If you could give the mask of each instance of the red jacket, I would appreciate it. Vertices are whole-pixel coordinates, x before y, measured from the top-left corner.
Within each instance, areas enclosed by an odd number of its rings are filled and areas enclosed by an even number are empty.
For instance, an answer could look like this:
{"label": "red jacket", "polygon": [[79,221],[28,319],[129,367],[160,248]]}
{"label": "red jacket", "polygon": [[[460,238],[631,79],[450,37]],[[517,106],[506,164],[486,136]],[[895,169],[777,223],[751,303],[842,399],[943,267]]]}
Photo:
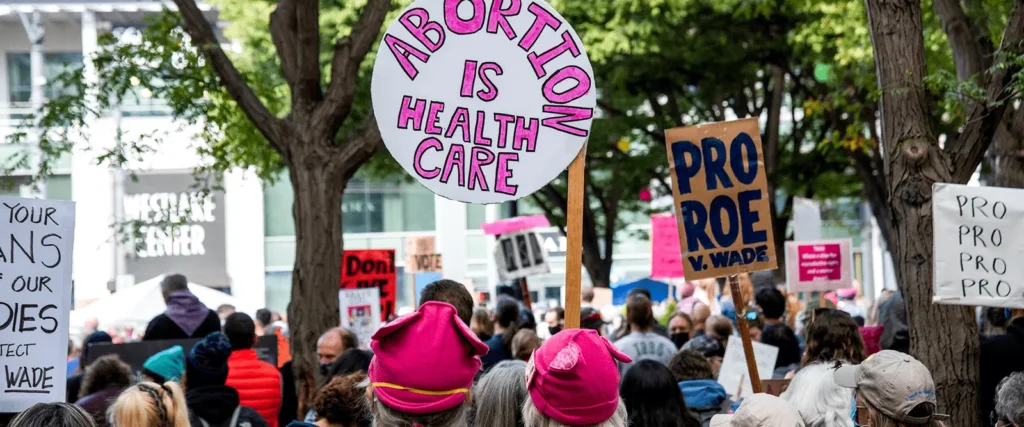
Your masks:
{"label": "red jacket", "polygon": [[240,405],[252,408],[258,412],[271,427],[278,427],[278,414],[281,403],[281,379],[279,371],[273,366],[258,359],[254,350],[250,349],[233,351],[228,360],[228,374],[226,385],[234,389],[239,393]]}

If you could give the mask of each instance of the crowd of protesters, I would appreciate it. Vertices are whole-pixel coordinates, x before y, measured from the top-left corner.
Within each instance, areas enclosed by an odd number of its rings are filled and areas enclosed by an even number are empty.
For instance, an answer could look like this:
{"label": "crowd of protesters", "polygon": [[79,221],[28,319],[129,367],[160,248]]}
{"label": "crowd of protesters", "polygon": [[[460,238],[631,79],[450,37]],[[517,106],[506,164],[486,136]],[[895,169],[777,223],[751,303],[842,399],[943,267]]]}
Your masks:
{"label": "crowd of protesters", "polygon": [[[594,292],[583,291],[579,329],[565,329],[565,311],[557,307],[535,311],[516,298],[515,288],[504,288],[490,309],[478,305],[462,284],[444,279],[424,288],[418,309],[381,326],[369,343],[360,343],[354,332],[339,326],[322,332],[316,344],[320,387],[301,403],[289,354],[287,323],[267,310],[259,310],[254,318],[224,306],[211,311],[189,293],[185,277],[171,274],[161,284],[167,311],[153,319],[142,338],[148,340],[202,338],[190,348],[172,346],[148,357],[138,376],[114,354],[90,360],[89,346],[114,340],[104,331],[89,331],[78,357],[69,362],[68,403],[38,404],[13,418],[10,426],[222,427],[465,427],[661,427],[756,426],[765,427],[944,426],[946,416],[938,413],[935,384],[927,367],[910,356],[906,316],[900,294],[887,292],[871,307],[865,308],[852,288],[802,302],[760,277],[741,277],[741,292],[748,303],[737,308],[727,287],[714,280],[684,284],[668,301],[652,301],[650,292],[640,287],[629,293],[622,311],[593,306]],[[982,342],[981,426],[1024,426],[1024,333],[1024,310],[1005,310],[1000,318],[986,311],[981,326],[995,332]],[[754,339],[779,349],[772,378],[792,380],[779,396],[761,393],[739,396],[716,381],[730,339],[739,339],[740,325],[745,323]],[[277,366],[261,361],[253,348],[260,336],[277,336],[283,357]]]}

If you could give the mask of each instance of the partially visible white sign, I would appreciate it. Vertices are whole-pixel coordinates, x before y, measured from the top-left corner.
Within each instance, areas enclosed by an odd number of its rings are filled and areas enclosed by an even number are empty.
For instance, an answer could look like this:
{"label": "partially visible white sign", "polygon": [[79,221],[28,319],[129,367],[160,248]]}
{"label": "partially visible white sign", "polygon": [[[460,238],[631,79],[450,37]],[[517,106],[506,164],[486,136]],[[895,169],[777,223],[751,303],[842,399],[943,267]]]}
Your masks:
{"label": "partially visible white sign", "polygon": [[[719,373],[717,381],[725,388],[726,392],[733,396],[733,400],[752,395],[752,387],[748,372],[742,341],[739,336],[734,336],[729,339],[724,358]],[[779,351],[777,347],[753,341],[753,351],[760,379],[771,379]],[[742,390],[739,396],[735,395],[740,388],[740,380],[743,379]]]}
{"label": "partially visible white sign", "polygon": [[512,280],[539,274],[545,274],[550,272],[548,261],[547,251],[543,249],[537,234],[531,231],[502,234],[498,239],[498,243],[495,250],[495,256],[499,274],[500,280]]}
{"label": "partially visible white sign", "polygon": [[66,373],[69,315],[72,296],[72,260],[75,220],[75,202],[0,197],[0,286],[0,370],[4,371],[0,383],[0,413],[19,413],[38,403],[63,402],[66,397]]}
{"label": "partially visible white sign", "polygon": [[936,183],[933,188],[934,280],[935,285],[933,302],[937,303],[999,307],[1024,308],[1024,262],[1024,227],[1024,190],[989,187],[970,187],[962,185]]}
{"label": "partially visible white sign", "polygon": [[820,204],[814,200],[795,196],[793,204],[793,214],[794,240],[799,241],[822,240],[822,224]]}
{"label": "partially visible white sign", "polygon": [[376,55],[371,84],[373,110],[386,148],[406,171],[434,193],[453,200],[470,203],[497,203],[523,198],[540,189],[561,173],[584,147],[590,133],[597,95],[593,69],[580,39],[572,27],[553,7],[543,0],[501,1],[415,0],[386,29]]}
{"label": "partially visible white sign", "polygon": [[381,320],[380,290],[376,287],[371,288],[339,290],[339,303],[342,327],[350,329],[356,333],[361,347],[367,348],[372,336],[381,326]]}

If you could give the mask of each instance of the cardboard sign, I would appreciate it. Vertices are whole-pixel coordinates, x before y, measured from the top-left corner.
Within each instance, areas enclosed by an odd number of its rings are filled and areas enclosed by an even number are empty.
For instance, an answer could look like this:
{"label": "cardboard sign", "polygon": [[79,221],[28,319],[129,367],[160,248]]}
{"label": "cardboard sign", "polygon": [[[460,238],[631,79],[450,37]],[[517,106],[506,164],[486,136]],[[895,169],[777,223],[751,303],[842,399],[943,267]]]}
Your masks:
{"label": "cardboard sign", "polygon": [[339,306],[342,326],[355,332],[361,346],[367,346],[370,342],[372,336],[382,325],[380,288],[366,288],[364,289],[344,289],[339,291]]}
{"label": "cardboard sign", "polygon": [[[729,394],[733,395],[733,400],[752,395],[752,387],[748,373],[742,341],[739,336],[733,336],[728,341],[725,354],[717,380]],[[752,342],[757,369],[759,376],[763,379],[768,379],[772,377],[779,350],[773,346],[754,341]],[[741,394],[735,395],[741,386],[741,378],[743,381]]]}
{"label": "cardboard sign", "polygon": [[849,287],[853,286],[851,249],[851,243],[850,239],[803,242],[788,241],[785,243],[787,276],[787,287],[790,292],[802,292],[825,291]]}
{"label": "cardboard sign", "polygon": [[37,403],[65,401],[67,352],[72,291],[72,259],[75,223],[75,206],[73,202],[0,197],[0,286],[0,365],[4,375],[0,382],[0,413],[21,412]]}
{"label": "cardboard sign", "polygon": [[436,252],[435,236],[421,236],[419,237],[406,237],[405,256],[405,271],[410,273],[427,272],[437,272],[442,271],[442,256]]}
{"label": "cardboard sign", "polygon": [[546,251],[542,248],[538,237],[535,232],[529,231],[505,234],[501,235],[495,250],[495,254],[500,280],[510,280],[522,278],[538,274],[545,274],[550,272]]}
{"label": "cardboard sign", "polygon": [[[106,343],[97,343],[89,346],[88,357],[82,366],[88,365],[100,357],[112,354],[116,355],[137,373],[141,373],[143,365],[148,358],[159,352],[176,345],[182,346],[186,356],[197,341],[201,340],[197,338],[192,339],[147,341],[118,344]],[[254,349],[259,359],[277,367],[278,351],[278,344],[277,337],[272,335],[258,337]]]}
{"label": "cardboard sign", "polygon": [[687,279],[694,280],[776,268],[777,263],[773,240],[772,214],[767,192],[766,170],[764,166],[757,118],[670,129],[665,133],[673,186],[674,200],[682,251],[684,273]]}
{"label": "cardboard sign", "polygon": [[989,187],[969,187],[961,185],[936,183],[933,188],[934,244],[934,280],[935,286],[933,303],[975,305],[994,307],[1024,308],[1024,262],[1024,236],[1021,232],[1021,226],[1024,222],[1024,190]]}
{"label": "cardboard sign", "polygon": [[391,249],[384,250],[360,250],[344,251],[340,289],[357,289],[374,288],[379,289],[380,309],[380,316],[382,321],[386,321],[388,317],[395,313],[397,280],[395,264],[395,250]]}
{"label": "cardboard sign", "polygon": [[673,214],[659,214],[651,216],[652,238],[651,236],[652,255],[651,278],[680,278],[684,277],[679,237],[679,226]]}
{"label": "cardboard sign", "polygon": [[381,135],[389,152],[404,169],[434,193],[453,200],[471,203],[500,203],[528,196],[558,176],[584,147],[591,126],[596,100],[594,74],[580,38],[562,16],[543,0],[500,1],[416,0],[387,29],[377,51],[371,83],[372,104]]}

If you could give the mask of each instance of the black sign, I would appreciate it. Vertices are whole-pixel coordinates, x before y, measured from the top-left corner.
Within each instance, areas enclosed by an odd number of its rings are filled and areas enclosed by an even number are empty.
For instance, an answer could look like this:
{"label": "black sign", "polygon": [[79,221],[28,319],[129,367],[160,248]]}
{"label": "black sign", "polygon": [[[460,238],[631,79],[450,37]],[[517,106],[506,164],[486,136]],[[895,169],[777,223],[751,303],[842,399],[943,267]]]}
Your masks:
{"label": "black sign", "polygon": [[[144,364],[147,359],[157,353],[176,345],[181,345],[184,350],[186,357],[194,344],[201,339],[195,339],[147,341],[119,344],[103,343],[91,344],[87,352],[88,358],[82,366],[86,366],[102,356],[114,354],[131,367],[135,372],[141,372]],[[260,360],[264,361],[276,367],[278,355],[277,337],[269,335],[259,337],[254,348]]]}
{"label": "black sign", "polygon": [[138,227],[128,230],[129,238],[126,273],[134,276],[137,283],[163,274],[178,273],[186,275],[191,282],[212,287],[230,287],[230,279],[226,270],[226,243],[224,193],[219,191],[206,192],[195,187],[195,177],[189,173],[165,174],[139,174],[136,181],[125,180],[124,217],[127,224]]}

